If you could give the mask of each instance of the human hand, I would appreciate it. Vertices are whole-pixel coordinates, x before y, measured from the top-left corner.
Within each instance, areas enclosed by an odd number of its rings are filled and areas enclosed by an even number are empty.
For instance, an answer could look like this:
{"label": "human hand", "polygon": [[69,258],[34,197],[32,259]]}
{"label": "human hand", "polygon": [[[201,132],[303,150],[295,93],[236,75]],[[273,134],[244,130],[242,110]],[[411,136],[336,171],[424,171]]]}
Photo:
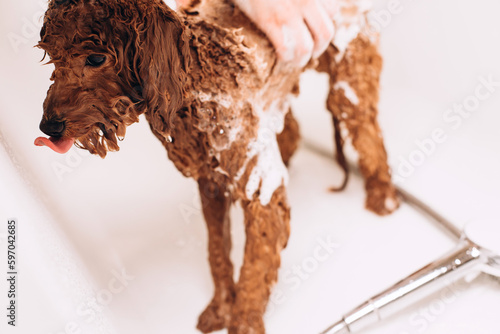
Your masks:
{"label": "human hand", "polygon": [[275,48],[279,58],[284,61],[300,66],[305,66],[310,59],[319,57],[326,49],[334,37],[334,31],[333,18],[338,9],[338,0],[232,0],[267,36]]}

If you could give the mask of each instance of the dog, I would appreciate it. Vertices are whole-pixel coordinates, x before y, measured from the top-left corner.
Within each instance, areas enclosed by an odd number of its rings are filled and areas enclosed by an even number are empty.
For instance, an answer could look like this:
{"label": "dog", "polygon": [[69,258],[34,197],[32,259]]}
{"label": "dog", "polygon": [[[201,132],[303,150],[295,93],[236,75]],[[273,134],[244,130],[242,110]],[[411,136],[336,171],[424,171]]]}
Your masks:
{"label": "dog", "polygon": [[[287,165],[298,144],[299,129],[291,111],[290,98],[299,93],[299,76],[305,69],[312,69],[330,75],[327,106],[332,116],[335,133],[336,158],[346,173],[342,189],[347,181],[347,166],[343,151],[344,142],[350,140],[359,154],[359,164],[367,190],[366,207],[382,216],[397,209],[398,200],[387,162],[387,157],[377,119],[379,80],[382,62],[377,46],[378,34],[370,29],[361,0],[342,0],[338,17],[335,21],[336,35],[326,52],[303,68],[294,68],[280,61],[266,36],[229,0],[196,0],[176,13],[160,0],[50,0],[41,31],[39,44],[55,67],[44,104],[40,129],[50,138],[38,137],[34,144],[47,146],[62,154],[74,145],[104,158],[109,151],[119,151],[118,141],[123,140],[127,126],[138,121],[140,115],[144,114],[154,135],[162,142],[170,158],[182,174],[197,181],[209,234],[209,258],[215,289],[213,298],[199,318],[197,327],[203,334],[226,328],[230,334],[265,334],[263,317],[273,284],[277,281],[281,250],[286,246],[289,235],[290,210],[286,197]],[[246,239],[244,259],[238,282],[233,280],[233,267],[229,255],[231,247],[229,209],[238,200],[244,211]]]}

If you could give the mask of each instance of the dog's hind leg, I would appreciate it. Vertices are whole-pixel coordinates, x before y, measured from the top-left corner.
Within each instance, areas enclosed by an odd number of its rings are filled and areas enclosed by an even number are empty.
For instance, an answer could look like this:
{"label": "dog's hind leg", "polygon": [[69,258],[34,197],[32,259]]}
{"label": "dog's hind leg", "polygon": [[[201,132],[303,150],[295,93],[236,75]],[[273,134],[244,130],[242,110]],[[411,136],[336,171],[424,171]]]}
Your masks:
{"label": "dog's hind leg", "polygon": [[350,137],[353,145],[359,154],[359,167],[364,178],[367,194],[366,207],[378,214],[383,215],[390,213],[398,207],[399,201],[394,187],[391,181],[391,175],[387,160],[387,155],[377,118],[379,93],[379,79],[382,66],[382,59],[378,52],[377,46],[371,42],[369,38],[360,34],[349,46],[344,56],[339,62],[335,61],[336,51],[332,45],[322,57],[318,70],[327,72],[330,76],[330,85],[327,103],[327,107],[332,114],[336,133],[337,159],[346,171],[346,165],[342,150],[344,140]]}
{"label": "dog's hind leg", "polygon": [[209,256],[209,261],[215,288],[214,297],[210,303],[200,316],[198,322],[197,327],[202,333],[207,333],[225,328],[229,325],[230,313],[235,297],[235,286],[233,278],[233,266],[230,259],[231,240],[229,211],[231,203],[231,196],[223,182],[216,182],[210,179],[203,178],[198,180],[199,189],[203,211],[208,230]]}
{"label": "dog's hind leg", "polygon": [[287,203],[285,187],[282,186],[275,191],[269,204],[263,205],[257,197],[250,201],[246,200],[242,202],[245,218],[246,242],[244,260],[236,290],[236,299],[233,307],[229,334],[265,334],[263,317],[270,295],[273,284],[277,281],[278,271],[280,264],[280,252],[286,245],[289,235],[289,229],[290,211]]}

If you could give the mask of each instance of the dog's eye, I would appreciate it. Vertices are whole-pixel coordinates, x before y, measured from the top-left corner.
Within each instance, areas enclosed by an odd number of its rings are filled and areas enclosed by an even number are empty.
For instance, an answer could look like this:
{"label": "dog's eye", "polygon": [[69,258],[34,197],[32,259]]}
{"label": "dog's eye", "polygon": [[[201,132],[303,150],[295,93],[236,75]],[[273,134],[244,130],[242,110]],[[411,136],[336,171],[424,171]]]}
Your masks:
{"label": "dog's eye", "polygon": [[106,60],[106,56],[97,54],[91,54],[93,55],[89,55],[86,60],[86,65],[90,66],[95,67],[101,66],[105,61]]}

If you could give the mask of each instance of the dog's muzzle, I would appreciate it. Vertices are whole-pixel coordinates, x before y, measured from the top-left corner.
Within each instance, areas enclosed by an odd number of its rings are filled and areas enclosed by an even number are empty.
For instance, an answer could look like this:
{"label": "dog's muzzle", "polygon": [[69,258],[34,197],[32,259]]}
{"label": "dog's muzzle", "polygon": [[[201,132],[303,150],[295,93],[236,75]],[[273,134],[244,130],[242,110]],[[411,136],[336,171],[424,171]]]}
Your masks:
{"label": "dog's muzzle", "polygon": [[52,137],[61,137],[65,129],[65,123],[63,122],[47,120],[42,120],[39,126],[40,130],[45,134]]}
{"label": "dog's muzzle", "polygon": [[74,138],[63,138],[63,134],[66,127],[64,122],[56,121],[50,121],[42,120],[39,127],[41,131],[45,134],[49,136],[49,138],[39,137],[35,140],[35,146],[46,146],[58,153],[66,153],[71,147],[74,144],[75,140]]}

